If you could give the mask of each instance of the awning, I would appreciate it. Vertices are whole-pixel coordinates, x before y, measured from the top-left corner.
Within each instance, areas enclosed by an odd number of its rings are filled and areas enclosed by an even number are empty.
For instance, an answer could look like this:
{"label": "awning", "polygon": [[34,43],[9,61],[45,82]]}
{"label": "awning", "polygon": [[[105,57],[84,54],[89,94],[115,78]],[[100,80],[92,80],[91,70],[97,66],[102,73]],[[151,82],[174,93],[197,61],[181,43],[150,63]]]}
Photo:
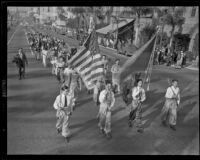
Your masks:
{"label": "awning", "polygon": [[96,30],[96,32],[102,34],[106,35],[107,33],[116,31],[117,29],[118,27],[118,29],[135,20],[133,19],[126,19],[123,21],[118,23],[118,25],[116,24],[111,24],[103,28]]}

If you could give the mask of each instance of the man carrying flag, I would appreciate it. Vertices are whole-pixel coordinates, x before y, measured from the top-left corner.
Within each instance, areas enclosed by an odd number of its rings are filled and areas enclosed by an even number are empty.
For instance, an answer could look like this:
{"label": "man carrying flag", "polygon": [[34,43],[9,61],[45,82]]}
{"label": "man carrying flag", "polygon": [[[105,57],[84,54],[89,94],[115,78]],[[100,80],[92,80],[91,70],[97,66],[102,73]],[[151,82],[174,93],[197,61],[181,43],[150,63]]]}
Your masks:
{"label": "man carrying flag", "polygon": [[143,132],[142,123],[141,118],[142,120],[142,110],[141,105],[142,103],[146,98],[144,89],[142,87],[142,83],[143,83],[142,79],[138,79],[137,82],[137,86],[135,87],[133,87],[132,92],[132,98],[133,98],[132,102],[131,111],[129,115],[129,127],[132,127],[132,122],[134,119],[136,123],[136,127],[139,129],[137,131],[142,133]]}
{"label": "man carrying flag", "polygon": [[[156,39],[156,35],[154,35],[145,45],[135,52],[135,54],[128,60],[125,63],[122,67],[119,74],[119,79],[120,83],[123,83],[125,79],[133,73],[135,73],[147,70],[146,74],[149,80],[151,74],[149,73],[147,73],[152,71],[153,56],[155,45]],[[138,79],[136,84],[137,86],[132,88],[132,98],[133,98],[131,106],[131,111],[129,115],[129,126],[132,127],[132,121],[135,120],[136,122],[136,126],[138,129],[137,131],[141,133],[143,132],[142,123],[142,102],[146,99],[145,92],[145,91],[142,87],[143,81],[145,80],[139,79]]]}

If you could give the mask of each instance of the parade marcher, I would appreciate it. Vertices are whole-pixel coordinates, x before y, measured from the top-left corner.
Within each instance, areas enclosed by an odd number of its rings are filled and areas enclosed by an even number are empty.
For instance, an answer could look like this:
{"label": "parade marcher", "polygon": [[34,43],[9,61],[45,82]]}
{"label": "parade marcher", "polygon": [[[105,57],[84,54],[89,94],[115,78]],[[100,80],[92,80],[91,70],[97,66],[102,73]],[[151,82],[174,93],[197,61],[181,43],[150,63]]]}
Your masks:
{"label": "parade marcher", "polygon": [[59,82],[63,83],[64,81],[64,72],[63,74],[64,70],[65,64],[63,57],[59,57],[59,60],[56,64],[57,74],[57,78]]}
{"label": "parade marcher", "polygon": [[19,79],[20,81],[22,77],[25,78],[25,64],[28,65],[28,61],[26,56],[22,48],[20,48],[17,55],[15,56],[13,61],[11,62],[15,62],[18,68],[19,72]]}
{"label": "parade marcher", "polygon": [[143,82],[142,79],[138,79],[137,82],[137,86],[135,87],[133,87],[132,92],[132,96],[133,100],[132,101],[131,110],[129,116],[129,127],[132,127],[132,121],[135,120],[136,127],[138,128],[137,131],[141,133],[143,132],[142,121],[142,109],[141,107],[142,103],[146,98],[145,92],[143,88],[142,87]]}
{"label": "parade marcher", "polygon": [[116,92],[116,88],[117,86],[117,91],[119,94],[120,90],[120,83],[118,77],[119,71],[120,73],[119,59],[118,59],[114,62],[116,63],[112,66],[111,70],[112,74],[112,84],[115,89],[114,89]]}
{"label": "parade marcher", "polygon": [[184,55],[182,50],[181,53],[178,57],[180,58],[177,60],[176,68],[180,69],[181,67],[182,69],[182,66]]}
{"label": "parade marcher", "polygon": [[[82,87],[81,78],[77,71],[73,68],[73,67],[72,65],[71,79],[70,86],[69,84],[71,94],[74,99],[75,104],[76,104],[77,97],[78,95],[78,91],[81,90]],[[73,110],[75,109],[75,105],[74,105]]]}
{"label": "parade marcher", "polygon": [[46,44],[45,43],[42,47],[42,61],[45,68],[47,65],[47,56],[48,52]]}
{"label": "parade marcher", "polygon": [[97,79],[94,86],[93,91],[93,99],[97,106],[101,105],[100,104],[99,99],[100,92],[103,90],[103,86],[101,85],[103,85],[101,80],[99,79]]}
{"label": "parade marcher", "polygon": [[102,56],[103,66],[104,73],[106,76],[108,69],[108,61],[106,55],[104,55]]}
{"label": "parade marcher", "polygon": [[57,96],[53,106],[57,111],[56,115],[57,119],[56,128],[58,133],[60,133],[61,131],[62,136],[66,138],[67,142],[69,142],[69,138],[71,133],[70,134],[69,124],[69,120],[72,113],[73,98],[72,97],[67,86],[62,86],[60,95]]}
{"label": "parade marcher", "polygon": [[178,81],[174,79],[173,81],[172,79],[172,84],[169,88],[168,86],[165,96],[166,100],[162,110],[162,117],[161,115],[162,124],[165,126],[167,126],[167,121],[169,121],[170,128],[174,130],[176,130],[176,126],[177,112],[178,105],[180,104],[180,91],[178,85]]}
{"label": "parade marcher", "polygon": [[99,121],[98,125],[100,128],[101,133],[105,134],[108,137],[106,138],[110,138],[112,137],[111,132],[111,111],[114,105],[115,101],[114,93],[113,93],[111,88],[111,84],[108,80],[106,83],[106,88],[102,91],[101,92],[99,98],[100,104],[99,117]]}
{"label": "parade marcher", "polygon": [[58,62],[57,57],[56,56],[52,56],[51,65],[52,63],[52,74],[53,74],[57,75],[56,66],[56,65]]}

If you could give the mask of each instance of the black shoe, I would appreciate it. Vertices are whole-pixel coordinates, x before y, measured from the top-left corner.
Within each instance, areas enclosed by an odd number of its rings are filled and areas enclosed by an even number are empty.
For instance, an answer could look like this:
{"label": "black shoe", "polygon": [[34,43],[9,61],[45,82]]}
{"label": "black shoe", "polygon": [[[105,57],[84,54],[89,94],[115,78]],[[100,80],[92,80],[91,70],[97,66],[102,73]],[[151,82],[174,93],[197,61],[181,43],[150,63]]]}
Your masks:
{"label": "black shoe", "polygon": [[137,132],[142,133],[144,132],[144,129],[141,128],[137,130]]}
{"label": "black shoe", "polygon": [[112,137],[111,133],[107,133],[106,135],[107,139],[111,139]]}
{"label": "black shoe", "polygon": [[165,126],[167,126],[166,121],[162,121],[163,126],[167,127]]}
{"label": "black shoe", "polygon": [[128,124],[131,129],[132,127],[132,122],[129,121]]}
{"label": "black shoe", "polygon": [[68,144],[69,142],[69,137],[65,137],[66,140]]}
{"label": "black shoe", "polygon": [[61,133],[61,129],[57,129],[57,132],[58,134]]}
{"label": "black shoe", "polygon": [[105,135],[104,129],[100,129],[100,133],[104,135]]}
{"label": "black shoe", "polygon": [[170,128],[175,131],[176,131],[176,129],[175,125],[170,125]]}

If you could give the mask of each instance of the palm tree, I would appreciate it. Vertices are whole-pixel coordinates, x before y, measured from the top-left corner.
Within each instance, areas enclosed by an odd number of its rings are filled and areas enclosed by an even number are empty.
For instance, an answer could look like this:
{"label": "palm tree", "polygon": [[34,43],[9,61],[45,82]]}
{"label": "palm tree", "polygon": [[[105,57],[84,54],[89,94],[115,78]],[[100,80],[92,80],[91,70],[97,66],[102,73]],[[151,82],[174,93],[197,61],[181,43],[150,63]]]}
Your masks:
{"label": "palm tree", "polygon": [[132,13],[136,15],[136,28],[135,39],[135,43],[134,41],[135,46],[138,46],[138,40],[140,28],[140,19],[142,15],[146,15],[147,14],[152,13],[152,7],[131,7],[132,9]]}
{"label": "palm tree", "polygon": [[176,26],[180,28],[184,23],[185,21],[185,17],[184,19],[183,14],[185,10],[185,8],[183,7],[172,7],[170,8],[169,8],[167,13],[165,13],[167,14],[163,16],[163,20],[164,24],[170,25],[172,28],[171,30],[170,43],[169,45],[170,49],[174,49],[172,48],[172,44],[174,37],[174,31]]}
{"label": "palm tree", "polygon": [[64,17],[65,9],[64,11],[63,7],[57,7],[58,16],[60,20],[65,20],[65,15]]}
{"label": "palm tree", "polygon": [[73,7],[72,9],[71,7],[71,12],[76,15],[77,19],[77,25],[78,23],[77,32],[80,37],[80,32],[81,20],[82,16],[85,11],[86,10],[82,7]]}
{"label": "palm tree", "polygon": [[160,9],[160,7],[153,7],[154,13],[158,16],[153,17],[152,22],[153,20],[156,25],[161,27],[161,32],[159,34],[159,46],[161,47],[162,42],[164,33],[163,34],[164,29],[164,25],[163,18],[167,13],[167,10],[164,8]]}
{"label": "palm tree", "polygon": [[141,45],[144,45],[147,41],[151,39],[151,37],[155,34],[156,30],[156,26],[153,22],[152,24],[149,24],[144,27],[141,31],[141,37],[142,41]]}

